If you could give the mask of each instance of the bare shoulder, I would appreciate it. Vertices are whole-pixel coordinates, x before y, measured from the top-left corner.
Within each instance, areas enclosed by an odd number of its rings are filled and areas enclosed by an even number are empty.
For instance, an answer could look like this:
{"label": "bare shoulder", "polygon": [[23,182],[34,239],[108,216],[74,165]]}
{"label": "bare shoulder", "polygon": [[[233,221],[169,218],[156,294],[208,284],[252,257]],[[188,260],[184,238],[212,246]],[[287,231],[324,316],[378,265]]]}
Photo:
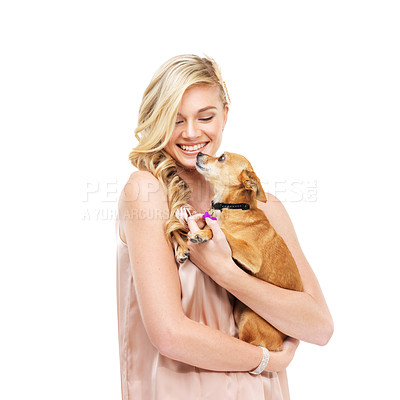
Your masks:
{"label": "bare shoulder", "polygon": [[130,176],[121,193],[120,200],[125,201],[138,201],[151,198],[154,200],[166,198],[164,191],[160,182],[153,174],[147,171],[134,171]]}
{"label": "bare shoulder", "polygon": [[277,197],[270,193],[266,193],[267,200],[268,201],[264,203],[258,201],[258,207],[264,211],[267,215],[267,217],[275,218],[276,217],[281,216],[282,218],[282,214],[287,214],[286,210],[283,204]]}
{"label": "bare shoulder", "polygon": [[154,175],[147,171],[135,171],[130,176],[121,193],[119,200],[118,207],[120,214],[125,210],[140,208],[142,210],[150,208],[158,208],[164,210],[168,209],[167,196],[159,180],[153,176]]}
{"label": "bare shoulder", "polygon": [[127,182],[121,192],[118,204],[118,212],[121,229],[120,236],[126,243],[126,233],[128,229],[133,229],[137,228],[144,229],[162,229],[169,216],[167,197],[161,183],[149,171],[135,171],[130,176]]}
{"label": "bare shoulder", "polygon": [[267,201],[266,203],[261,202],[257,202],[258,207],[264,212],[268,219],[270,223],[274,228],[283,238],[287,244],[299,246],[298,240],[295,232],[293,224],[287,211],[282,202],[275,196],[269,193],[266,193]]}

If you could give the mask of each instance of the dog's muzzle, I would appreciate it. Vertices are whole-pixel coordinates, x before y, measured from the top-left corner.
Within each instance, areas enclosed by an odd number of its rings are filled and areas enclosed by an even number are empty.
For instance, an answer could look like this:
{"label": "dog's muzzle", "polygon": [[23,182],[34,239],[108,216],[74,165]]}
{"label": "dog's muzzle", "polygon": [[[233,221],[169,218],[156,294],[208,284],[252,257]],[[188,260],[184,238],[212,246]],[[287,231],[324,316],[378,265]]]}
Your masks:
{"label": "dog's muzzle", "polygon": [[196,157],[196,167],[197,167],[201,170],[205,170],[207,169],[203,166],[201,161],[203,157],[208,156],[204,154],[200,152],[199,152]]}

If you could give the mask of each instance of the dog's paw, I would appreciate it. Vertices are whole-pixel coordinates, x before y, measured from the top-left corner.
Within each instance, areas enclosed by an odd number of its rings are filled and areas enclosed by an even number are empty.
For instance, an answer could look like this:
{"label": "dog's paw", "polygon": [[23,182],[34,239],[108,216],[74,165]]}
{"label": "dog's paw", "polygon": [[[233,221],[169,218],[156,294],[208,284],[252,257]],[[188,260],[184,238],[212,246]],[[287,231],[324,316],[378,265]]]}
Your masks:
{"label": "dog's paw", "polygon": [[175,258],[177,262],[181,264],[185,262],[188,258],[190,253],[189,252],[188,250],[183,250],[182,248],[178,248],[176,252]]}
{"label": "dog's paw", "polygon": [[190,254],[185,255],[187,256],[176,257],[177,262],[181,264],[185,262],[188,258],[188,255]]}
{"label": "dog's paw", "polygon": [[197,244],[198,243],[203,243],[208,241],[208,238],[203,237],[199,234],[198,233],[188,234],[188,239],[193,243]]}

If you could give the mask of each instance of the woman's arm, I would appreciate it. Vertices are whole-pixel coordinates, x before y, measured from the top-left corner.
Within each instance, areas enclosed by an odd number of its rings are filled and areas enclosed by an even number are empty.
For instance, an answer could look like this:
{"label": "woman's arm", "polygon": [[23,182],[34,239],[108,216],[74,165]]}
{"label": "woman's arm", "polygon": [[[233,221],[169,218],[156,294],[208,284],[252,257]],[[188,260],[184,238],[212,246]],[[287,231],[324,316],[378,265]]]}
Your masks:
{"label": "woman's arm", "polygon": [[[281,288],[256,278],[244,272],[226,255],[226,240],[216,221],[207,219],[207,223],[213,228],[214,238],[210,242],[199,245],[190,245],[190,256],[193,262],[219,284],[278,329],[289,336],[315,344],[324,345],[328,342],[333,333],[333,322],[317,279],[303,253],[300,246],[290,219],[282,203],[275,197],[269,194],[268,203],[258,203],[259,208],[265,212],[271,224],[285,241],[295,260],[301,276],[304,292],[293,291]],[[193,215],[191,223],[197,218]]]}
{"label": "woman's arm", "polygon": [[[152,344],[165,356],[201,368],[219,371],[248,371],[257,367],[263,357],[261,349],[224,333],[191,320],[185,316],[182,308],[180,280],[172,249],[164,235],[164,225],[168,216],[168,208],[165,196],[157,180],[149,173],[140,171],[132,174],[121,195],[119,203],[119,219],[127,242],[139,305],[145,328]],[[281,352],[272,352],[266,371],[276,371],[285,369],[290,362],[299,342],[292,339],[287,341],[285,350]]]}

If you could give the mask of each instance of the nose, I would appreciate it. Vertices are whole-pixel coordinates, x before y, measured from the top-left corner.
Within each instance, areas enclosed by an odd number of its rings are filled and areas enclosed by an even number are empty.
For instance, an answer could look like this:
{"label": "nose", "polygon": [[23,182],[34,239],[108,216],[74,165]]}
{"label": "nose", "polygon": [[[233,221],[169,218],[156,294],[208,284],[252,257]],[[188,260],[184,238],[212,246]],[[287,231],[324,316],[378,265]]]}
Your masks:
{"label": "nose", "polygon": [[205,155],[201,152],[200,151],[197,155],[197,159],[199,159]]}
{"label": "nose", "polygon": [[187,124],[187,126],[182,135],[185,139],[186,138],[194,139],[201,136],[201,132],[197,129],[193,123],[189,121]]}

